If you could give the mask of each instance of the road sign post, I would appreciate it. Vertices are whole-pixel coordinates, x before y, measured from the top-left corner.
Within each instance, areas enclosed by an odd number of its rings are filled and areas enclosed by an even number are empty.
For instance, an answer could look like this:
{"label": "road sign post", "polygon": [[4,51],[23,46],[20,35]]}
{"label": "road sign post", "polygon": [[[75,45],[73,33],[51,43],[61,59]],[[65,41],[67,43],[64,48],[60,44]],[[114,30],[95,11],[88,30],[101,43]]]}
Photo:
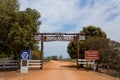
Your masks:
{"label": "road sign post", "polygon": [[85,59],[90,60],[98,60],[99,58],[99,51],[95,50],[87,50],[89,51],[85,51],[85,55],[84,53]]}
{"label": "road sign post", "polygon": [[94,64],[93,69],[95,72],[96,68],[95,60],[99,60],[99,51],[95,50],[89,50],[84,52],[86,53],[84,55],[86,60],[94,60]]}
{"label": "road sign post", "polygon": [[20,58],[21,62],[20,71],[22,73],[27,73],[28,71],[28,64],[27,60],[31,59],[30,58],[30,50],[21,50],[20,53]]}

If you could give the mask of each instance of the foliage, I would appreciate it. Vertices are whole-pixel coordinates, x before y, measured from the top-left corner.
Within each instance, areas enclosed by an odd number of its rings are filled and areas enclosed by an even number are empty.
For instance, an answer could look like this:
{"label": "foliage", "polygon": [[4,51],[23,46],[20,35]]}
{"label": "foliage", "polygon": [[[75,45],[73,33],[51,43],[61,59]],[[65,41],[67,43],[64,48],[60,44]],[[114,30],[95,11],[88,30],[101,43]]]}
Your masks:
{"label": "foliage", "polygon": [[9,47],[8,46],[7,44],[8,42],[7,43],[8,35],[12,26],[10,25],[12,25],[12,21],[13,17],[12,17],[17,11],[18,13],[19,6],[18,2],[15,0],[0,0],[0,46],[1,44],[0,49],[0,53],[4,53],[3,52],[7,53],[8,51],[10,52],[12,51],[9,51]]}
{"label": "foliage", "polygon": [[106,38],[106,36],[105,32],[100,29],[99,27],[95,27],[95,26],[90,25],[86,27],[83,27],[83,31],[85,34],[86,38],[91,37],[97,37],[102,38]]}
{"label": "foliage", "polygon": [[34,60],[39,60],[40,58],[40,54],[42,53],[38,50],[32,50],[31,53],[31,59]]}
{"label": "foliage", "polygon": [[98,50],[100,54],[100,60],[104,61],[103,60],[105,55],[107,55],[106,51],[107,53],[109,49],[108,50],[109,47],[108,42],[109,40],[105,38],[96,38],[90,37],[90,38],[85,40],[85,44],[84,47],[85,45],[85,50]]}
{"label": "foliage", "polygon": [[[115,41],[109,41],[109,47],[110,45],[109,51],[109,55],[107,56],[108,60],[107,59],[106,63],[109,67],[111,69],[117,70],[117,73],[118,71],[120,75],[120,43]],[[114,64],[114,65],[113,66],[113,64]]]}
{"label": "foliage", "polygon": [[58,59],[61,59],[59,60],[63,59],[63,57],[61,54]]}
{"label": "foliage", "polygon": [[41,24],[41,21],[39,21],[40,16],[41,17],[40,13],[36,10],[35,9],[27,8],[25,12],[31,17],[37,27],[38,26]]}
{"label": "foliage", "polygon": [[[85,34],[86,40],[84,41],[79,41],[79,50],[80,54],[79,52],[80,57],[79,55],[80,58],[84,58],[84,50],[92,49],[97,50],[95,49],[99,50],[103,48],[103,46],[106,46],[107,42],[105,31],[104,33],[100,28],[93,26],[86,26],[88,27],[84,27],[82,32],[86,33]],[[70,56],[70,57],[74,59],[75,58],[77,58],[77,46],[76,41],[70,41],[70,43],[68,45],[67,50]],[[105,41],[102,41],[103,40]]]}
{"label": "foliage", "polygon": [[51,56],[52,61],[53,60],[57,60],[58,58],[59,57],[52,55],[54,56]]}
{"label": "foliage", "polygon": [[[77,58],[77,45],[75,41],[72,41],[68,44],[67,51],[68,52],[70,57],[73,59]],[[84,48],[84,42],[83,41],[79,41],[79,48],[80,56],[78,57],[83,58],[84,57],[83,52],[84,54],[83,46]],[[81,55],[81,53],[82,53],[82,54]]]}
{"label": "foliage", "polygon": [[57,60],[59,58],[57,56],[53,55],[52,56],[48,56],[45,58],[43,59],[48,60]]}
{"label": "foliage", "polygon": [[[99,64],[102,63],[104,68],[111,69],[113,69],[120,73],[120,43],[115,41],[111,41],[111,40],[106,38],[106,36],[105,31],[104,33],[101,29],[94,26],[86,26],[88,27],[84,27],[83,30],[83,31],[86,35],[86,40],[84,41],[79,41],[79,43],[80,51],[79,49],[80,58],[84,58],[84,51],[87,50],[98,50],[100,55],[100,57],[98,61],[95,61]],[[71,41],[68,45],[68,46],[67,50],[71,58],[77,58],[77,48],[76,43],[75,41]]]}
{"label": "foliage", "polygon": [[33,49],[33,44],[35,43],[33,39],[33,32],[37,32],[38,30],[38,26],[42,23],[39,20],[40,16],[41,17],[39,12],[34,9],[28,8],[24,11],[19,11],[19,5],[18,0],[0,0],[0,46],[1,44],[0,49],[0,53],[4,53],[8,55],[14,53],[15,57],[19,57],[19,54],[18,54],[20,50],[31,49]]}

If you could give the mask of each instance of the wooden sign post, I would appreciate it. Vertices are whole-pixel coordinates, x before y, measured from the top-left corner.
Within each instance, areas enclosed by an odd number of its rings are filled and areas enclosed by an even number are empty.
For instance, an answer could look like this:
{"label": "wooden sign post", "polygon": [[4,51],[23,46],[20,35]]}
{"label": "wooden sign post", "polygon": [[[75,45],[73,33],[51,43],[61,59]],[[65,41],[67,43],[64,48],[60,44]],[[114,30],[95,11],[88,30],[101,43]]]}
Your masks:
{"label": "wooden sign post", "polygon": [[84,52],[86,53],[84,54],[85,58],[85,59],[90,60],[99,60],[99,51],[95,50],[89,50]]}

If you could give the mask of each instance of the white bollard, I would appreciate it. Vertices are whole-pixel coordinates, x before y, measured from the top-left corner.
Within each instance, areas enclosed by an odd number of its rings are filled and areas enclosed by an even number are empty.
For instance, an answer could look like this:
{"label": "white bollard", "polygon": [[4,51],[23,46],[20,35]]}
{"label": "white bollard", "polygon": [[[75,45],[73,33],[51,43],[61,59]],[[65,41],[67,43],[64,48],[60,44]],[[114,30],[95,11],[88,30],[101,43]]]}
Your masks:
{"label": "white bollard", "polygon": [[27,62],[28,64],[27,60],[21,60],[20,73],[27,73],[28,71],[28,65]]}

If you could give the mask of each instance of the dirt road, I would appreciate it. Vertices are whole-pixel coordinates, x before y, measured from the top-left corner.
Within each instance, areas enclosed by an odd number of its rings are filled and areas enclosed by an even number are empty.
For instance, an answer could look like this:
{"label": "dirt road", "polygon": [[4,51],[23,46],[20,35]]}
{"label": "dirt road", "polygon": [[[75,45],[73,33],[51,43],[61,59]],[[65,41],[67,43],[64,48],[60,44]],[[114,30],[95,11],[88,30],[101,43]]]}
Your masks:
{"label": "dirt road", "polygon": [[6,79],[4,80],[118,80],[104,74],[99,73],[91,71],[79,70],[78,70],[75,68],[74,67],[73,65],[75,65],[71,62],[65,62],[55,61],[51,61],[45,65],[44,66],[43,70],[33,70],[28,72],[30,73],[24,74],[20,74],[19,72],[19,74],[15,76],[16,75],[11,75],[14,76]]}

